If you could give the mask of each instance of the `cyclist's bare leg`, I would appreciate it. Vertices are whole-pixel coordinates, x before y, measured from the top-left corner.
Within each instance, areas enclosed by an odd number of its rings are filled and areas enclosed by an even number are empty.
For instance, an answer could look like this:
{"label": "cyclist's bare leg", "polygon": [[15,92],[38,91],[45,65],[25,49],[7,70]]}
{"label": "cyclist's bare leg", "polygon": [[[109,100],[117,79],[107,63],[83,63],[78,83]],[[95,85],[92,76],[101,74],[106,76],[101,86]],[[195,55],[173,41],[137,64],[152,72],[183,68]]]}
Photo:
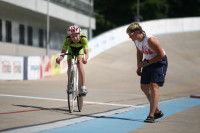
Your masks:
{"label": "cyclist's bare leg", "polygon": [[69,59],[68,61],[67,59],[68,67],[67,73],[68,75],[70,68],[71,70],[71,59]]}
{"label": "cyclist's bare leg", "polygon": [[71,70],[71,59],[69,59],[68,61],[67,59],[68,65],[67,76],[69,73],[70,68]]}
{"label": "cyclist's bare leg", "polygon": [[[81,86],[85,86],[85,73],[83,65],[83,62],[81,57],[79,57],[78,60],[77,65],[79,73],[79,74],[80,79],[79,77],[80,81]],[[79,87],[79,89],[80,89],[80,88]]]}
{"label": "cyclist's bare leg", "polygon": [[[150,103],[150,107],[151,109],[152,107],[151,106],[153,106],[153,104],[151,104],[151,97],[154,97],[151,90],[153,90],[149,87],[151,87],[150,84],[141,84],[141,88],[144,93],[149,101]],[[157,97],[157,100],[156,109],[153,109],[155,113],[157,113],[160,111],[158,105],[158,101],[159,97]],[[150,108],[150,110],[150,114],[152,112]],[[152,114],[154,114],[153,112],[151,115],[154,116]]]}

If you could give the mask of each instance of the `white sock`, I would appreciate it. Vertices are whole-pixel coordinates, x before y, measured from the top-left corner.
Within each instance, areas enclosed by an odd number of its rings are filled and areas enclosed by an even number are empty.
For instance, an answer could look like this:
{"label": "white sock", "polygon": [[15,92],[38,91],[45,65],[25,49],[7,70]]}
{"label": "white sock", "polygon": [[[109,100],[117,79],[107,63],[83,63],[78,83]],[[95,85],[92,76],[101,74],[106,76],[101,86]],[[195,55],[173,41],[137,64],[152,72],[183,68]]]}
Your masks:
{"label": "white sock", "polygon": [[84,90],[87,88],[85,86],[81,86],[81,89]]}

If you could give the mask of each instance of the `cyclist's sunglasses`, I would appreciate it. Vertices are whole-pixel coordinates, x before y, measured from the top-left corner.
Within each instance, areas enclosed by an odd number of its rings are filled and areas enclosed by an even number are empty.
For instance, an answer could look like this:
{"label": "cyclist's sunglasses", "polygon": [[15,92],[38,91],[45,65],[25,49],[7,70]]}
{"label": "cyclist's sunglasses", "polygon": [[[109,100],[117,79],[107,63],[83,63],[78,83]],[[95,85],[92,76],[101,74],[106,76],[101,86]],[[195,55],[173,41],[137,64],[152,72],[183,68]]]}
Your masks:
{"label": "cyclist's sunglasses", "polygon": [[135,33],[135,31],[131,33],[129,35],[130,39]]}

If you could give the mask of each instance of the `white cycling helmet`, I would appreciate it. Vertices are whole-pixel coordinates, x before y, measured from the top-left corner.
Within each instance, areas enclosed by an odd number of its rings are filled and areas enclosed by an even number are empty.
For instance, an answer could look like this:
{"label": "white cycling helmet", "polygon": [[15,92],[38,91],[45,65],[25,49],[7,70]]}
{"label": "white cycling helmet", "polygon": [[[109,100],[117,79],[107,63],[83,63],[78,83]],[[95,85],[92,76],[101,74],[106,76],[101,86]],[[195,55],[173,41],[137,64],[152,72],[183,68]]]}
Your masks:
{"label": "white cycling helmet", "polygon": [[80,34],[81,30],[81,28],[80,27],[76,25],[73,25],[69,27],[67,31],[68,35],[75,34]]}

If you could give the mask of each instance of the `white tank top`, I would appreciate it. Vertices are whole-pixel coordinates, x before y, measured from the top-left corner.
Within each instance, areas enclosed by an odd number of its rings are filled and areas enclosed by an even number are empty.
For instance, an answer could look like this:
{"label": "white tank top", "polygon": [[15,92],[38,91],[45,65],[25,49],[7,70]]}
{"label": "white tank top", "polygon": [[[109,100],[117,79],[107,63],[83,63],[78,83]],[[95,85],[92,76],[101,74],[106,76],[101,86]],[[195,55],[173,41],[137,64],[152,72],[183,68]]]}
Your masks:
{"label": "white tank top", "polygon": [[[145,55],[145,59],[149,60],[153,58],[157,55],[155,51],[149,47],[148,43],[148,39],[151,37],[154,37],[151,35],[146,35],[142,42],[140,42],[137,40],[134,41],[135,44],[142,54],[143,53]],[[164,50],[162,49],[164,53],[165,54],[166,54]]]}

